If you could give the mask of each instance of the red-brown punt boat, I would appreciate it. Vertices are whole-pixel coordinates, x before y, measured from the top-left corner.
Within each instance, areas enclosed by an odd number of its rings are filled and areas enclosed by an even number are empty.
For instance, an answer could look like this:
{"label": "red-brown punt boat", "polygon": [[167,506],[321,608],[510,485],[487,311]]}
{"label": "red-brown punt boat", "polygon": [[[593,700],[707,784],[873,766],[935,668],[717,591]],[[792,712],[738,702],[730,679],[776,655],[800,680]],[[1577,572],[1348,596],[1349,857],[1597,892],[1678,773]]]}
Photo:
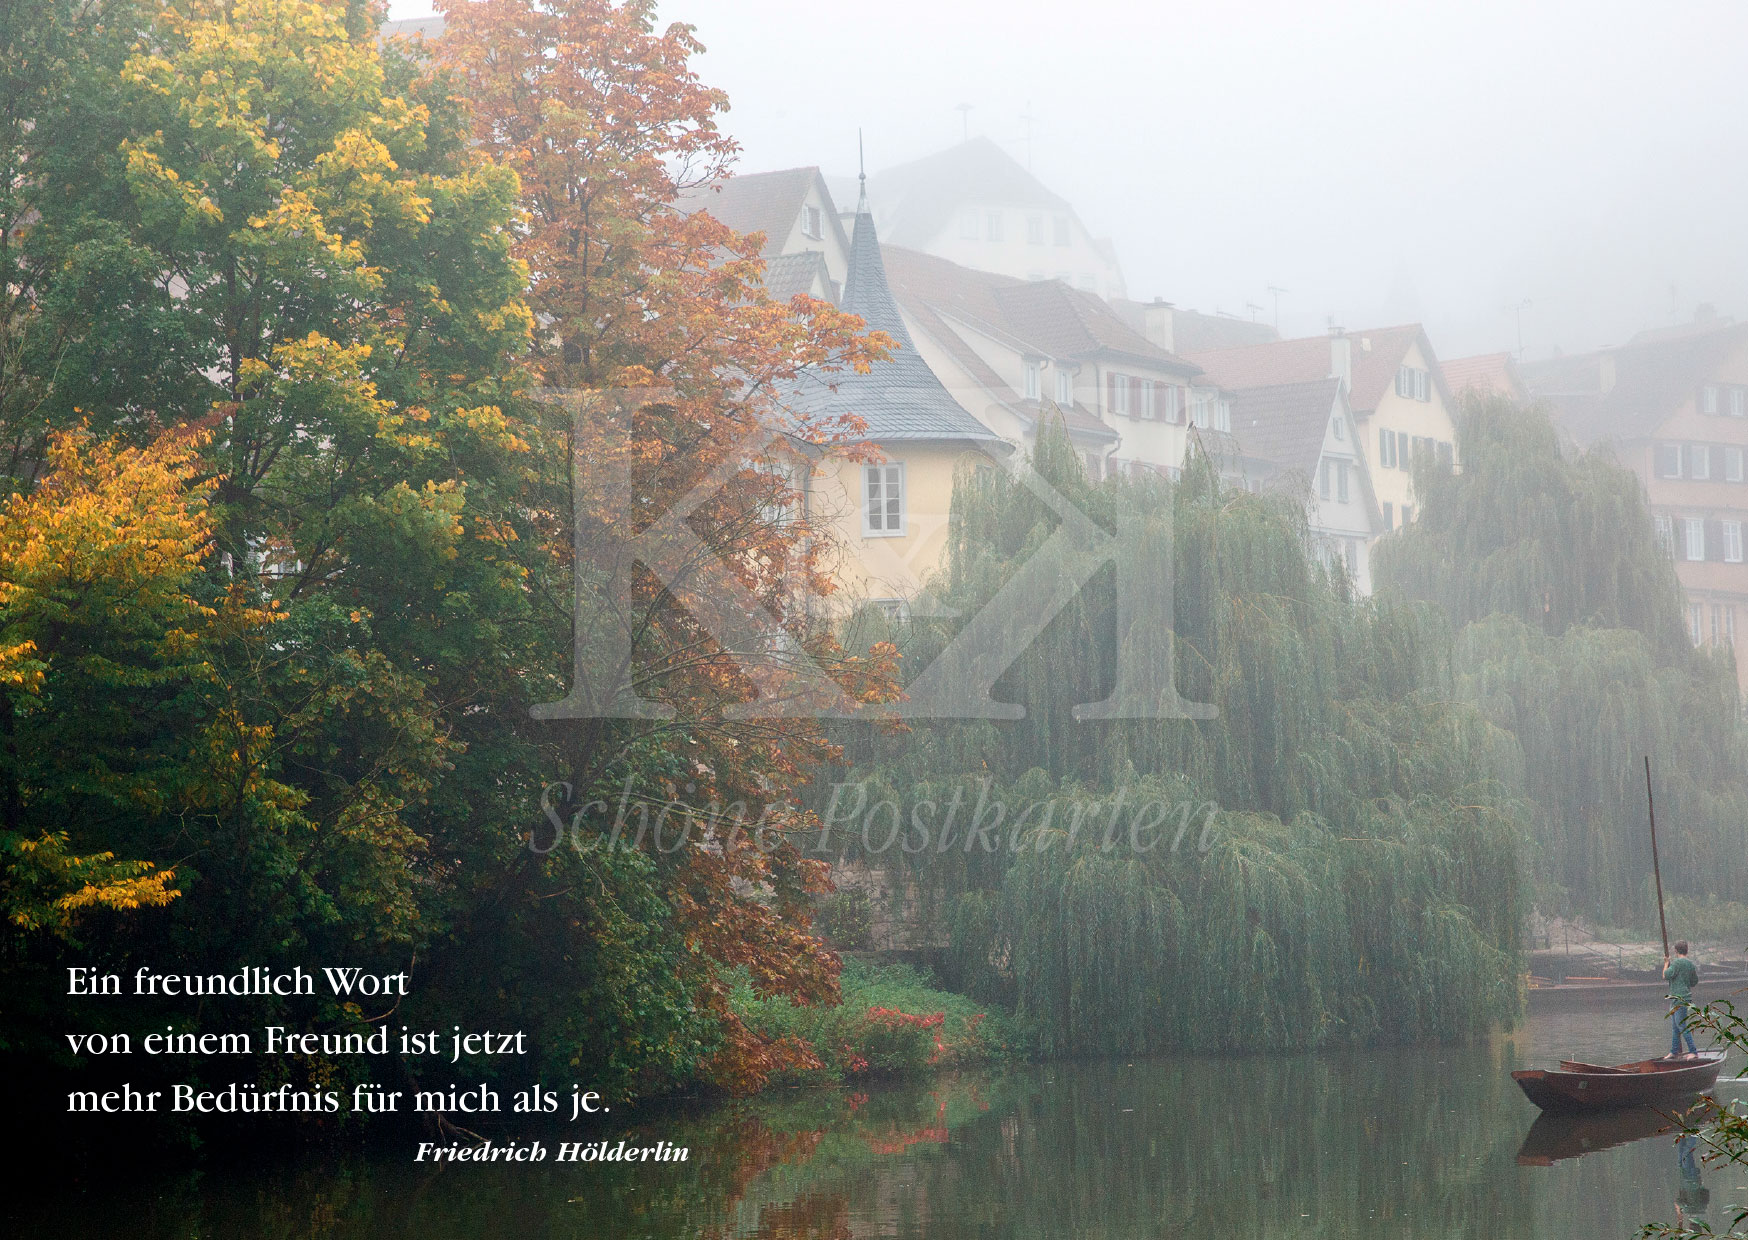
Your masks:
{"label": "red-brown punt boat", "polygon": [[1715,1085],[1727,1053],[1710,1051],[1692,1055],[1659,1058],[1610,1067],[1563,1060],[1559,1070],[1528,1069],[1511,1073],[1529,1100],[1545,1111],[1578,1111],[1673,1103],[1707,1091]]}

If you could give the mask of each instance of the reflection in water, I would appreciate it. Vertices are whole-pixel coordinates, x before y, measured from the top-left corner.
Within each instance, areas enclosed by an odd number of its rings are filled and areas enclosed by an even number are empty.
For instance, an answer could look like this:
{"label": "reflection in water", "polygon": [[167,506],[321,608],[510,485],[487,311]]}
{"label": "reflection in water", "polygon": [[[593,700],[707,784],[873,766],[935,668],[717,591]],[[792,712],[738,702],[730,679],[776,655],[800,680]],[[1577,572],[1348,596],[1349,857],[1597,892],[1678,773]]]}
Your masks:
{"label": "reflection in water", "polygon": [[1546,1166],[1563,1159],[1573,1158],[1656,1136],[1674,1133],[1681,1125],[1679,1116],[1645,1106],[1593,1113],[1540,1113],[1525,1136],[1517,1157],[1519,1164]]}
{"label": "reflection in water", "polygon": [[1698,1157],[1699,1138],[1691,1134],[1681,1136],[1676,1145],[1680,1186],[1675,1197],[1676,1220],[1679,1225],[1688,1225],[1704,1216],[1709,1205],[1710,1193],[1703,1185]]}
{"label": "reflection in water", "polygon": [[[894,1237],[1195,1236],[1595,1240],[1633,1236],[1643,1221],[1670,1216],[1669,1140],[1545,1128],[1506,1074],[1529,1058],[1638,1049],[1581,1044],[1532,1026],[1527,1039],[1481,1047],[1246,1059],[1187,1058],[1031,1066],[1000,1074],[942,1079],[928,1087],[792,1094],[664,1118],[645,1117],[633,1134],[689,1145],[693,1160],[682,1165],[554,1164],[421,1167],[398,1157],[251,1175],[212,1172],[131,1196],[77,1196],[52,1218],[15,1219],[19,1233],[67,1236],[344,1238],[575,1237]],[[1681,1212],[1691,1219],[1706,1206],[1695,1149],[1677,1147]],[[1539,1165],[1519,1165],[1527,1128],[1545,1156]],[[1640,1020],[1619,1038],[1633,1044]]]}

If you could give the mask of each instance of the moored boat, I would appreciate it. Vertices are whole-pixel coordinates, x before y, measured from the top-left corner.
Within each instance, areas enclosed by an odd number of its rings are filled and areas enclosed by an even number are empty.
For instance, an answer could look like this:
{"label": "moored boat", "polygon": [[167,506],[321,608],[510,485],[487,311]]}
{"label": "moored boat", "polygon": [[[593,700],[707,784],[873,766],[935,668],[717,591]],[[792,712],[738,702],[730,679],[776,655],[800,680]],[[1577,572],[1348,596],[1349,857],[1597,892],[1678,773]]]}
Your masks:
{"label": "moored boat", "polygon": [[1529,1099],[1545,1111],[1579,1111],[1668,1104],[1705,1092],[1715,1085],[1727,1054],[1722,1051],[1707,1051],[1692,1055],[1665,1057],[1609,1067],[1563,1060],[1558,1070],[1532,1069],[1516,1071],[1511,1075]]}

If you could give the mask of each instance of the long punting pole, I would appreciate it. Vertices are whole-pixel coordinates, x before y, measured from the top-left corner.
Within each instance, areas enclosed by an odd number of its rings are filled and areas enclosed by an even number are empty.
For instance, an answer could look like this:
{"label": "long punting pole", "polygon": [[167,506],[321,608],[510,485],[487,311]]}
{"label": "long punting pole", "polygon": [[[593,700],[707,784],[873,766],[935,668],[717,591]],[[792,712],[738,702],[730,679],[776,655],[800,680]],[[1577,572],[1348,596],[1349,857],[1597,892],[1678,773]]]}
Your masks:
{"label": "long punting pole", "polygon": [[1656,838],[1654,803],[1651,781],[1650,760],[1647,754],[1644,759],[1653,862],[1654,876],[1658,901],[1660,926],[1665,956],[1668,957],[1670,952],[1660,875],[1660,868]]}

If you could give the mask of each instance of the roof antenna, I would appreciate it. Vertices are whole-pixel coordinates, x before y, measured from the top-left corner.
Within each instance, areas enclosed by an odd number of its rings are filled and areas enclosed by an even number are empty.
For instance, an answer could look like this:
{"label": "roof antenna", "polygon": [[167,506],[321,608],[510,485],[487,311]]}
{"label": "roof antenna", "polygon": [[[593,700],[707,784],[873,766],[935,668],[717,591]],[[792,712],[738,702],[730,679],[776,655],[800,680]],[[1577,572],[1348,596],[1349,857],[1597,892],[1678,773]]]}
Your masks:
{"label": "roof antenna", "polygon": [[858,131],[859,194],[857,213],[862,214],[868,212],[868,203],[866,191],[866,183],[865,160],[862,131],[859,126]]}

